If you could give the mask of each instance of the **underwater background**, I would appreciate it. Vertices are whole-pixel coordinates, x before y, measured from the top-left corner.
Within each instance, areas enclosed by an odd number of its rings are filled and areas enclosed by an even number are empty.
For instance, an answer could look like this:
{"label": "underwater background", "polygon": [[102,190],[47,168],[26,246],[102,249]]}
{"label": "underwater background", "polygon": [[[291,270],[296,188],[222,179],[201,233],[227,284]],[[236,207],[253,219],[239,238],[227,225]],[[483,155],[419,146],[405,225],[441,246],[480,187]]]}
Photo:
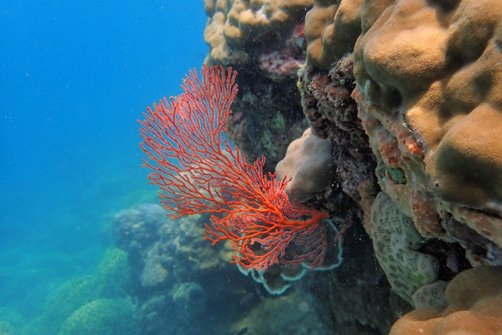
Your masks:
{"label": "underwater background", "polygon": [[207,51],[202,35],[206,19],[201,2],[168,0],[147,2],[89,1],[2,1],[0,7],[0,191],[0,334],[11,334],[1,324],[8,323],[13,334],[55,334],[41,326],[30,328],[47,306],[47,299],[62,285],[71,279],[94,272],[105,251],[113,244],[109,227],[110,221],[116,211],[148,200],[155,201],[155,190],[148,185],[145,171],[141,166],[137,120],[148,104],[162,97],[178,94],[180,80],[188,69],[200,67]]}
{"label": "underwater background", "polygon": [[[502,2],[498,0],[221,0],[126,2],[1,1],[0,7],[0,335],[355,335],[441,334],[502,335]],[[164,96],[177,98],[145,109]]]}

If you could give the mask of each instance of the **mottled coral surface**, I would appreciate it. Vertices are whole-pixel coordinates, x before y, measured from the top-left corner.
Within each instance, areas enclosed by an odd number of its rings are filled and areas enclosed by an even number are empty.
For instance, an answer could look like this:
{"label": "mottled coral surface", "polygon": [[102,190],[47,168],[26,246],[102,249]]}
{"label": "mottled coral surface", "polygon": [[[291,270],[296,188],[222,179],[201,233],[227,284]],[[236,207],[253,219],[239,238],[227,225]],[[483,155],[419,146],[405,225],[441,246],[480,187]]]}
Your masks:
{"label": "mottled coral surface", "polygon": [[[501,41],[502,35],[502,3],[498,1],[448,1],[402,0],[388,3],[388,7],[381,7],[377,17],[375,12],[362,16],[363,31],[355,46],[355,73],[361,95],[361,114],[374,141],[374,148],[380,152],[384,165],[403,169],[410,185],[401,191],[385,180],[381,185],[392,195],[396,202],[399,195],[407,198],[401,206],[408,215],[416,216],[412,205],[421,197],[430,212],[437,212],[442,220],[450,214],[499,246],[502,246],[502,117],[501,111],[502,59]],[[429,227],[431,235],[441,236],[439,228]],[[392,152],[396,153],[396,161],[392,161]],[[387,143],[393,147],[387,151]]]}
{"label": "mottled coral surface", "polygon": [[[331,139],[333,159],[337,168],[333,179],[344,186],[336,191],[351,195],[364,214],[364,227],[372,238],[377,256],[395,292],[415,306],[443,304],[445,284],[468,267],[484,265],[502,266],[502,1],[450,0],[372,0],[368,1],[316,0],[305,20],[305,35],[307,39],[307,57],[300,83],[304,111],[316,135]],[[353,102],[346,98],[351,76],[332,77],[346,54],[354,60],[355,88],[352,93]],[[433,270],[427,280],[417,279],[421,271],[405,271],[407,267],[419,269],[411,261],[413,257],[430,260]],[[343,156],[356,167],[349,175],[338,168],[336,143],[349,143],[337,152],[354,152]],[[342,116],[350,115],[350,103],[357,106],[357,122],[348,123],[352,128],[343,127]],[[342,142],[345,134],[356,134],[361,127],[367,137],[355,136],[356,141]],[[370,145],[375,165],[360,153]],[[406,237],[406,231],[412,232],[413,241],[405,241],[400,249],[398,241]],[[371,186],[372,177],[378,179],[378,187]],[[377,202],[372,205],[378,192]]]}

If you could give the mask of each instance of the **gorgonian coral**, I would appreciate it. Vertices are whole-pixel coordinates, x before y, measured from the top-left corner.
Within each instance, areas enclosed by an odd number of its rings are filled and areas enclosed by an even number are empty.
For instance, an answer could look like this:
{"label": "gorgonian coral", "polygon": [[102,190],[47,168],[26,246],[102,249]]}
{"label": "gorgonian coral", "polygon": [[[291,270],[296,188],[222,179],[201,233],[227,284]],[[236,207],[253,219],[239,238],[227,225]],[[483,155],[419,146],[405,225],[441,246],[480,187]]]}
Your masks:
{"label": "gorgonian coral", "polygon": [[236,72],[222,67],[203,67],[201,77],[193,70],[182,83],[183,94],[169,101],[165,98],[146,111],[140,130],[143,140],[141,147],[148,157],[145,165],[152,169],[149,180],[160,187],[160,195],[163,206],[170,211],[173,218],[187,215],[207,213],[211,215],[211,220],[206,226],[206,238],[213,243],[230,240],[234,252],[234,261],[245,269],[264,270],[275,264],[296,265],[304,264],[310,267],[322,267],[327,250],[327,231],[323,220],[329,216],[327,212],[311,209],[289,199],[285,191],[289,178],[278,180],[273,173],[263,174],[264,157],[250,164],[238,149],[226,140],[223,130],[231,114],[231,104],[237,93]]}

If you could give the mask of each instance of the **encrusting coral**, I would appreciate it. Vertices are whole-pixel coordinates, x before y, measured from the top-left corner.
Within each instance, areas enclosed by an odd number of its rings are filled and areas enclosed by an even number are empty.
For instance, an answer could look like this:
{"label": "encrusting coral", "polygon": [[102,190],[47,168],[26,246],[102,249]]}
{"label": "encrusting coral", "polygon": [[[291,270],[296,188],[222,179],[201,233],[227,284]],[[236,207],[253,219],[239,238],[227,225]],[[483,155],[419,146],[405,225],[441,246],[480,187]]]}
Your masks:
{"label": "encrusting coral", "polygon": [[[306,64],[300,74],[298,86],[302,94],[302,104],[304,113],[311,127],[313,133],[319,137],[329,139],[331,147],[332,167],[332,179],[326,181],[331,181],[334,186],[338,185],[342,194],[358,205],[358,217],[366,216],[365,221],[369,221],[369,215],[371,204],[377,191],[376,180],[374,175],[375,163],[367,136],[357,116],[357,105],[350,95],[355,86],[355,80],[352,72],[353,68],[353,59],[351,55],[345,55],[333,64],[328,72]],[[342,207],[349,207],[345,203]],[[349,206],[355,209],[356,206]]]}

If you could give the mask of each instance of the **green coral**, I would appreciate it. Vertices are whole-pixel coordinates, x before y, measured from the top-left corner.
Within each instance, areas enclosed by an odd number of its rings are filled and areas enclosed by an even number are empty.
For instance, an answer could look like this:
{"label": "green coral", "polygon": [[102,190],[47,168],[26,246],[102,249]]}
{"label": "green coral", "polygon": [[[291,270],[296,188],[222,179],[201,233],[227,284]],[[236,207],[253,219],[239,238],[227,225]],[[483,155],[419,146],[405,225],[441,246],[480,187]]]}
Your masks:
{"label": "green coral", "polygon": [[395,183],[400,184],[405,184],[407,183],[407,179],[404,171],[400,168],[386,167],[386,171],[391,180]]}
{"label": "green coral", "polygon": [[312,297],[302,292],[296,291],[293,293],[273,299],[265,299],[246,314],[245,317],[232,324],[231,329],[231,334],[261,335],[264,334],[285,335],[296,334],[307,334],[326,335],[331,333],[320,319],[314,307],[315,303]]}
{"label": "green coral", "polygon": [[97,277],[88,275],[73,279],[66,282],[56,289],[54,293],[49,296],[46,302],[43,312],[38,319],[28,326],[26,334],[55,334],[63,321],[81,306],[99,297],[101,291],[97,289],[98,285]]}
{"label": "green coral", "polygon": [[129,299],[107,299],[105,298],[92,301],[82,306],[73,312],[63,323],[57,335],[108,335],[112,334],[129,335],[134,335],[139,334],[139,330],[138,325],[134,317],[135,307]]}
{"label": "green coral", "polygon": [[83,276],[71,279],[67,281],[57,288],[47,299],[42,313],[39,317],[26,327],[24,333],[29,335],[34,334],[56,334],[61,324],[77,310],[91,302],[101,298],[122,297],[126,295],[125,291],[129,278],[129,269],[127,261],[127,254],[119,249],[113,248],[106,251],[99,264],[95,274]]}
{"label": "green coral", "polygon": [[106,251],[99,265],[98,266],[96,275],[102,295],[106,297],[115,297],[125,295],[127,286],[129,282],[129,276],[130,270],[127,257],[128,257],[126,252],[117,248],[111,248]]}
{"label": "green coral", "polygon": [[433,256],[419,252],[418,250],[423,244],[423,239],[416,230],[411,219],[402,214],[398,207],[394,204],[388,195],[381,191],[377,196],[373,204],[371,212],[372,225],[371,228],[371,235],[376,256],[392,287],[402,298],[413,304],[413,295],[421,288],[436,281],[438,276],[439,266],[438,262]]}

